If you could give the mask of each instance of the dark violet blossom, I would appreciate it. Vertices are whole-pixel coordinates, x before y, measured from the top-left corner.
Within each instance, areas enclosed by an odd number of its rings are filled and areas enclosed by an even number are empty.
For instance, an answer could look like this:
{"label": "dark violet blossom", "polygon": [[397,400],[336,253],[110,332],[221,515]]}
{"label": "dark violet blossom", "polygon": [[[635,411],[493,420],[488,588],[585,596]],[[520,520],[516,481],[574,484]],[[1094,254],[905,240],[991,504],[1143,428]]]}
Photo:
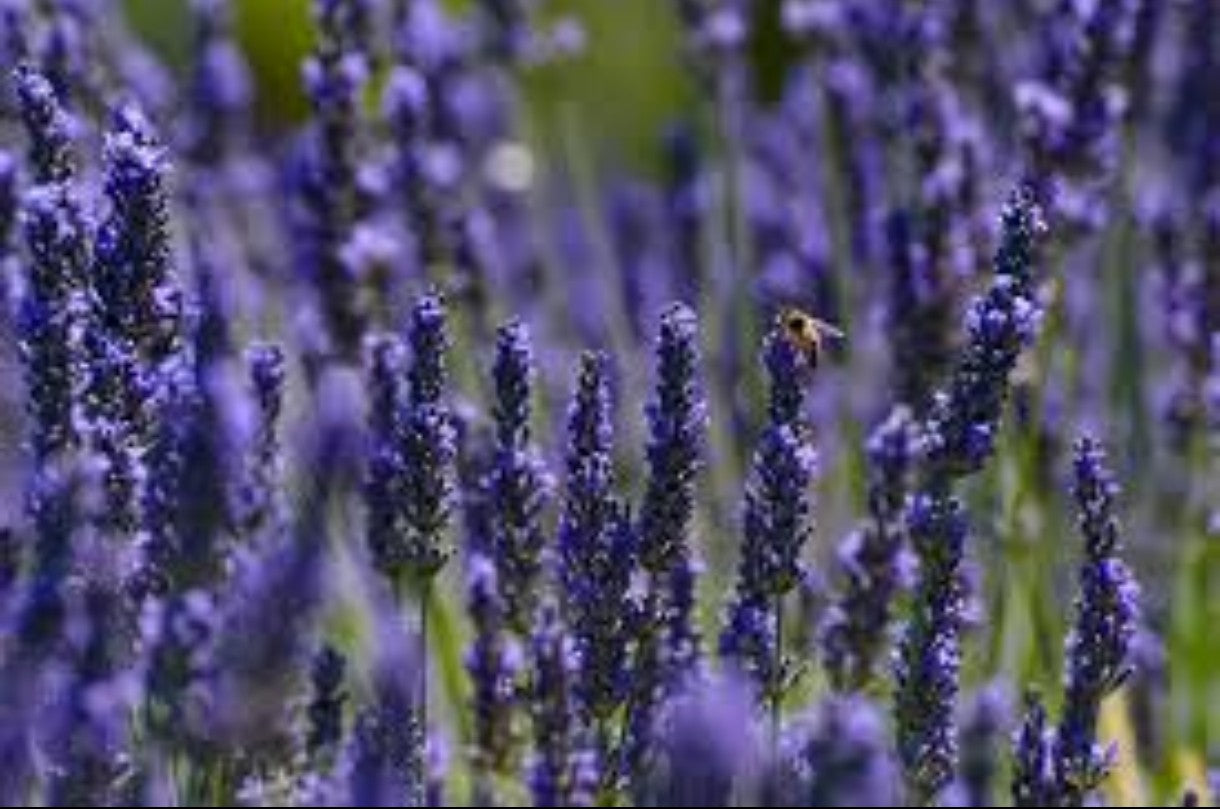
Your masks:
{"label": "dark violet blossom", "polygon": [[529,690],[535,752],[529,764],[528,782],[535,806],[573,806],[580,790],[577,777],[581,743],[574,686],[578,670],[576,649],[553,604],[544,604],[540,609],[537,629],[531,642],[530,654],[532,677]]}
{"label": "dark violet blossom", "polygon": [[751,767],[758,757],[758,731],[754,719],[750,694],[741,682],[725,678],[704,682],[692,681],[666,704],[657,723],[656,762],[639,790],[643,800],[637,805],[660,806],[728,806],[735,788],[746,782]]}
{"label": "dark violet blossom", "polygon": [[[408,652],[410,640],[399,631],[386,631],[390,627],[382,627],[373,673],[372,701],[357,714],[346,755],[348,806],[425,806],[425,770],[424,731],[416,704],[416,663]],[[393,616],[384,616],[382,623],[393,621]]]}
{"label": "dark violet blossom", "polygon": [[1054,805],[1056,791],[1052,749],[1054,732],[1049,726],[1046,711],[1040,696],[1035,691],[1026,694],[1022,723],[1014,739],[1012,789],[1012,797],[1015,807],[1041,807]]}
{"label": "dark violet blossom", "polygon": [[300,257],[308,279],[313,284],[333,349],[348,357],[359,348],[365,322],[358,292],[360,279],[351,277],[341,254],[362,212],[357,176],[360,157],[361,99],[370,69],[366,48],[369,18],[365,0],[315,0],[314,5],[318,36],[313,54],[303,66],[304,81],[314,114],[314,125],[299,161],[296,191]]}
{"label": "dark violet blossom", "polygon": [[518,739],[514,725],[517,678],[521,667],[521,651],[518,641],[507,632],[504,623],[504,604],[498,593],[495,567],[491,560],[475,551],[468,561],[467,609],[474,626],[474,638],[466,656],[466,666],[473,688],[473,716],[475,732],[473,763],[478,781],[475,788],[481,801],[490,802],[492,798],[491,774],[505,772],[510,768]]}
{"label": "dark violet blossom", "polygon": [[1034,247],[1040,224],[1038,208],[1028,190],[1018,190],[1002,213],[1000,240],[994,263],[994,279],[988,292],[975,301],[966,319],[967,341],[945,392],[936,393],[921,432],[922,481],[907,510],[908,531],[920,566],[912,613],[900,643],[894,672],[897,683],[895,705],[899,757],[903,765],[909,799],[920,804],[930,801],[948,784],[957,763],[955,709],[961,661],[961,633],[965,609],[962,564],[967,525],[963,504],[953,493],[953,480],[977,472],[993,451],[1011,374],[1021,351],[1034,337],[1040,313],[1034,290]]}
{"label": "dark violet blossom", "polygon": [[[682,576],[690,571],[695,559],[692,538],[695,497],[707,420],[706,407],[698,383],[699,353],[697,323],[694,312],[682,304],[673,304],[662,315],[656,347],[656,386],[653,400],[645,407],[650,430],[647,451],[649,474],[639,518],[640,565],[654,578],[654,588],[683,587]],[[693,647],[677,651],[666,664],[675,667],[670,676],[682,674],[698,656],[697,640],[693,634],[688,598],[680,598],[681,593],[669,592],[662,601],[662,616],[675,626],[678,634],[694,643]]]}
{"label": "dark violet blossom", "polygon": [[889,747],[881,714],[875,704],[859,697],[830,697],[817,706],[811,717],[791,731],[781,753],[782,760],[773,764],[766,788],[770,802],[766,805],[843,806],[897,806],[897,768]]}
{"label": "dark violet blossom", "polygon": [[958,748],[954,715],[961,661],[960,643],[965,608],[961,567],[967,528],[963,506],[958,499],[944,490],[918,493],[911,502],[907,519],[912,546],[920,560],[920,574],[914,596],[916,607],[901,639],[894,674],[896,682],[895,710],[898,753],[903,764],[910,798],[921,805],[932,799],[949,781],[957,764]]}
{"label": "dark violet blossom", "polygon": [[24,237],[31,258],[18,320],[32,426],[30,440],[35,458],[42,459],[78,446],[81,440],[83,414],[78,410],[86,368],[82,361],[82,336],[85,281],[89,260],[88,236],[89,223],[79,199],[68,184],[38,185],[27,193],[22,213]]}
{"label": "dark violet blossom", "polygon": [[772,331],[764,345],[763,360],[770,378],[769,417],[755,451],[745,495],[743,541],[735,591],[720,639],[720,654],[754,681],[760,700],[776,705],[787,685],[789,667],[782,654],[782,627],[783,599],[806,573],[799,556],[813,531],[811,490],[818,460],[802,412],[809,368],[806,357],[782,332]]}
{"label": "dark violet blossom", "polygon": [[520,636],[527,636],[540,588],[545,536],[541,521],[550,483],[538,452],[531,442],[531,393],[534,373],[532,344],[527,328],[518,321],[501,328],[497,334],[496,357],[492,372],[495,394],[494,415],[496,440],[491,470],[485,482],[490,509],[489,522],[491,547],[497,570],[497,585],[505,613],[503,618],[511,631]]}
{"label": "dark violet blossom", "polygon": [[448,346],[444,309],[439,296],[425,295],[415,305],[407,329],[406,346],[410,351],[410,362],[405,371],[406,386],[396,377],[401,371],[403,346],[395,338],[375,343],[371,355],[370,386],[371,457],[365,496],[369,507],[369,544],[374,565],[393,581],[426,585],[447,561],[451,553],[446,535],[452,506],[456,452],[453,419],[444,397],[446,381],[445,356]]}
{"label": "dark violet blossom", "polygon": [[1086,437],[1078,441],[1074,461],[1074,494],[1079,511],[1078,525],[1085,542],[1085,557],[1080,567],[1075,622],[1067,642],[1065,697],[1062,717],[1056,731],[1055,748],[1056,787],[1063,805],[1080,806],[1113,765],[1113,752],[1097,748],[1097,722],[1102,699],[1123,684],[1130,672],[1129,653],[1138,620],[1139,589],[1131,573],[1119,556],[1121,545],[1114,503],[1117,487],[1106,465],[1103,450],[1093,439]]}
{"label": "dark violet blossom", "polygon": [[902,568],[906,549],[905,510],[913,466],[917,459],[916,426],[908,409],[898,406],[871,434],[866,446],[869,472],[868,503],[869,521],[848,536],[840,547],[839,560],[844,578],[842,593],[824,618],[820,640],[825,664],[835,686],[843,690],[861,690],[870,684],[889,641],[888,635],[894,600],[903,584]]}
{"label": "dark violet blossom", "polygon": [[167,179],[168,159],[166,150],[140,108],[130,103],[120,106],[113,116],[112,126],[105,139],[105,194],[110,205],[108,215],[99,228],[94,253],[93,285],[99,301],[94,313],[115,338],[127,342],[144,362],[157,364],[176,351],[181,337],[182,299],[173,274]]}
{"label": "dark violet blossom", "polygon": [[21,114],[29,138],[28,159],[35,181],[39,183],[59,183],[70,179],[76,174],[76,159],[73,150],[76,123],[63,107],[58,93],[47,77],[28,64],[21,64],[14,73]]}
{"label": "dark violet blossom", "polygon": [[284,354],[279,345],[264,343],[251,346],[246,355],[250,384],[256,408],[256,423],[253,449],[248,458],[248,465],[243,486],[243,502],[240,508],[240,527],[246,536],[257,536],[267,527],[275,528],[283,519],[283,503],[279,495],[283,462],[280,437],[286,372]]}
{"label": "dark violet blossom", "polygon": [[565,487],[558,537],[560,581],[563,587],[564,609],[570,617],[570,627],[581,655],[598,628],[596,624],[601,615],[598,602],[604,581],[600,579],[610,547],[610,527],[617,508],[613,493],[612,425],[607,356],[589,351],[581,356],[574,393],[568,412]]}

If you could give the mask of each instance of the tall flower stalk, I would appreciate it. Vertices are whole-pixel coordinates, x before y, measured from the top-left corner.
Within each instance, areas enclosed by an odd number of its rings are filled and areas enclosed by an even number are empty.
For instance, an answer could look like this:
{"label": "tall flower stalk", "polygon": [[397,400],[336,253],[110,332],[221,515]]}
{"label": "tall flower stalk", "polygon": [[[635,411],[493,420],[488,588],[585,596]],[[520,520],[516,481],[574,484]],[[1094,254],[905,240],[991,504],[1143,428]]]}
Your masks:
{"label": "tall flower stalk", "polygon": [[967,317],[967,342],[946,390],[935,395],[922,428],[920,482],[907,513],[908,530],[920,567],[911,616],[900,641],[895,669],[897,740],[910,802],[922,805],[932,801],[951,779],[957,763],[957,739],[954,713],[959,684],[964,598],[962,566],[968,528],[963,505],[953,492],[955,482],[980,470],[994,449],[1010,379],[1022,349],[1032,341],[1040,318],[1035,296],[1034,249],[1041,224],[1037,205],[1028,189],[1018,189],[1002,213],[1000,241],[996,254],[992,287],[973,304]]}

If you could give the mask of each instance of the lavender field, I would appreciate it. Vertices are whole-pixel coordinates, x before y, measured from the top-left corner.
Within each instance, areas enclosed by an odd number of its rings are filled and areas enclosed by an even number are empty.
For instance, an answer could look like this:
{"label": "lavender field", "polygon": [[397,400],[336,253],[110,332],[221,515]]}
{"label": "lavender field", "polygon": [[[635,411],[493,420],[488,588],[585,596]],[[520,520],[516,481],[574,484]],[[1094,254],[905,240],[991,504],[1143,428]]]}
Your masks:
{"label": "lavender field", "polygon": [[0,0],[0,803],[17,806],[1194,806],[1220,797],[1220,611],[1220,3],[1209,0],[194,0]]}

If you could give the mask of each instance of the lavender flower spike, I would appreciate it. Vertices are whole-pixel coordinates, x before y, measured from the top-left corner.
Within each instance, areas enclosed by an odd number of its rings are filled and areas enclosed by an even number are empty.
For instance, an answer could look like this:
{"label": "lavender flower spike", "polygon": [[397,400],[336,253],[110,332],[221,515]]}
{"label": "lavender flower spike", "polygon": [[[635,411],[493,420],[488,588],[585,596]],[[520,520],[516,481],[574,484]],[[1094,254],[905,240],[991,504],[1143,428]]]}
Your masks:
{"label": "lavender flower spike", "polygon": [[904,768],[908,791],[916,806],[928,803],[948,784],[956,765],[958,750],[954,714],[961,661],[960,636],[963,620],[964,602],[961,566],[967,527],[962,503],[945,490],[917,494],[910,507],[907,517],[911,540],[921,564],[919,582],[914,596],[916,607],[900,643],[894,675],[896,688],[895,705],[898,752]]}
{"label": "lavender flower spike", "polygon": [[777,706],[788,679],[786,662],[782,658],[782,599],[795,588],[803,572],[799,553],[812,535],[812,507],[810,492],[818,457],[808,438],[808,428],[801,415],[808,365],[804,356],[779,330],[768,335],[764,348],[764,361],[770,376],[769,421],[755,451],[745,497],[744,535],[735,593],[720,640],[720,653],[754,681],[760,700]]}
{"label": "lavender flower spike", "polygon": [[1094,439],[1084,437],[1077,443],[1074,464],[1074,494],[1079,510],[1078,526],[1085,540],[1085,558],[1080,568],[1075,623],[1067,643],[1067,668],[1064,709],[1054,743],[1056,778],[1062,806],[1081,806],[1112,766],[1112,752],[1097,749],[1096,726],[1102,699],[1123,684],[1130,672],[1129,655],[1138,617],[1139,589],[1130,571],[1118,555],[1121,549],[1118,523],[1114,513],[1115,482],[1105,464],[1104,452]]}
{"label": "lavender flower spike", "polygon": [[72,148],[75,125],[74,119],[65,111],[50,80],[36,69],[27,64],[21,64],[14,73],[21,114],[30,141],[28,157],[36,183],[58,183],[71,179],[76,173],[76,159]]}
{"label": "lavender flower spike", "polygon": [[821,643],[825,664],[833,684],[840,690],[862,690],[873,680],[877,663],[887,643],[893,601],[902,585],[901,566],[906,540],[905,509],[912,470],[916,457],[916,426],[908,409],[899,406],[875,429],[866,444],[869,466],[868,510],[870,520],[849,536],[840,549],[840,562],[845,579],[843,592],[829,610],[821,628]]}
{"label": "lavender flower spike", "polygon": [[575,649],[554,605],[543,605],[540,609],[538,628],[533,638],[531,651],[533,679],[530,690],[535,746],[535,756],[531,764],[528,780],[535,807],[574,806],[573,798],[578,791],[577,774],[579,756],[573,686],[577,665]]}
{"label": "lavender flower spike", "polygon": [[505,613],[504,620],[512,631],[523,636],[528,634],[537,598],[545,538],[540,519],[550,482],[536,448],[531,443],[531,392],[533,380],[533,351],[528,330],[522,323],[515,321],[502,327],[497,334],[496,357],[492,372],[495,394],[494,410],[496,443],[492,469],[485,484],[490,497],[492,546],[497,569],[497,582]]}
{"label": "lavender flower spike", "polygon": [[85,373],[81,349],[85,280],[89,262],[88,223],[82,206],[66,183],[37,186],[27,193],[22,213],[23,230],[30,255],[29,274],[19,319],[22,352],[28,383],[28,398],[33,424],[31,442],[35,457],[41,459],[77,446],[81,438],[79,405]]}
{"label": "lavender flower spike", "polygon": [[415,306],[406,333],[412,359],[406,373],[405,391],[397,378],[401,364],[401,345],[394,339],[375,342],[371,354],[370,387],[371,460],[365,495],[369,510],[368,540],[374,565],[393,582],[427,585],[452,554],[445,535],[451,514],[454,491],[455,435],[452,415],[444,399],[446,375],[443,357],[448,346],[444,310],[439,296],[425,294]]}
{"label": "lavender flower spike", "polygon": [[1051,748],[1054,732],[1048,726],[1046,711],[1037,692],[1032,691],[1026,694],[1023,720],[1014,740],[1012,795],[1014,805],[1018,807],[1041,807],[1054,805],[1054,777]]}
{"label": "lavender flower spike", "polygon": [[426,294],[416,302],[407,331],[407,342],[411,352],[411,362],[407,374],[406,400],[396,428],[404,466],[402,497],[407,538],[406,558],[409,568],[420,581],[427,581],[446,563],[451,554],[445,535],[452,508],[456,452],[452,413],[444,400],[447,377],[444,358],[449,346],[444,305],[438,294]]}
{"label": "lavender flower spike", "polygon": [[908,529],[921,566],[913,614],[901,640],[895,667],[897,738],[910,800],[921,805],[931,800],[948,784],[957,762],[954,714],[958,688],[963,602],[961,568],[967,526],[963,507],[952,491],[954,480],[978,471],[993,451],[1011,374],[1023,347],[1032,340],[1041,314],[1034,296],[1033,262],[1035,238],[1040,228],[1039,211],[1030,191],[1022,188],[1015,193],[1001,216],[1001,236],[994,263],[995,279],[987,293],[975,301],[967,317],[968,341],[946,391],[936,394],[922,431],[923,481],[908,510]]}
{"label": "lavender flower spike", "polygon": [[176,350],[180,339],[182,298],[174,283],[169,218],[168,162],[165,149],[142,111],[131,102],[118,108],[105,141],[105,193],[112,207],[96,238],[94,284],[100,303],[98,314],[113,334],[129,342],[144,361],[157,364]]}
{"label": "lavender flower spike", "polygon": [[672,304],[662,315],[656,349],[656,393],[645,409],[650,432],[647,450],[649,474],[639,520],[640,565],[654,578],[654,586],[668,590],[660,605],[663,622],[670,627],[665,666],[668,680],[676,680],[693,667],[698,656],[698,638],[692,625],[691,598],[683,590],[693,573],[695,563],[691,537],[697,481],[707,423],[706,405],[696,379],[699,360],[697,321],[694,311],[682,304]]}

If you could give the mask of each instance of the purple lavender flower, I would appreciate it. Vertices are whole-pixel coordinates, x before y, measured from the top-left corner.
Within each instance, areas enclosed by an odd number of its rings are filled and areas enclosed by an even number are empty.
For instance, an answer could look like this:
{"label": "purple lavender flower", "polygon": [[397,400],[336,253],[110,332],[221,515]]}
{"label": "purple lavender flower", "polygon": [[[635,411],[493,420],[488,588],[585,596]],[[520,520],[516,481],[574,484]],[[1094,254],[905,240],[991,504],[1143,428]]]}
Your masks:
{"label": "purple lavender flower", "polygon": [[[700,465],[707,420],[706,407],[696,377],[699,360],[697,322],[694,312],[684,305],[674,304],[663,313],[656,348],[656,393],[646,408],[650,431],[647,453],[649,475],[639,520],[640,564],[657,580],[656,587],[663,588],[671,584],[681,584],[681,575],[690,572],[693,561],[691,538],[697,475]],[[698,655],[697,640],[690,625],[690,612],[681,608],[677,594],[671,593],[663,599],[662,610],[680,634],[695,643],[667,663],[675,667],[670,676],[677,676],[693,664]]]}
{"label": "purple lavender flower", "polygon": [[1001,239],[994,261],[994,281],[987,293],[973,304],[966,319],[968,341],[945,392],[935,396],[925,429],[927,445],[924,450],[929,474],[958,477],[978,471],[993,450],[999,421],[1008,391],[1007,381],[1023,348],[1034,339],[1041,314],[1034,296],[1035,248],[1042,227],[1037,206],[1028,190],[1019,188],[1001,214]]}
{"label": "purple lavender flower", "polygon": [[493,802],[492,773],[503,773],[510,768],[517,743],[514,721],[514,702],[521,651],[515,640],[505,630],[503,617],[505,608],[497,587],[496,569],[491,559],[475,551],[468,562],[467,609],[474,627],[474,638],[466,657],[466,667],[474,689],[473,703],[475,746],[473,755],[478,803],[484,804]]}
{"label": "purple lavender flower", "polygon": [[68,649],[60,659],[63,670],[52,669],[46,689],[56,691],[56,680],[63,680],[49,706],[48,735],[41,746],[49,759],[45,777],[48,801],[61,806],[99,805],[121,800],[121,783],[129,768],[128,729],[131,673],[124,670],[127,654],[127,607],[116,572],[105,568],[113,566],[113,551],[100,545],[81,548],[91,574],[68,599],[64,634]]}
{"label": "purple lavender flower", "polygon": [[1038,807],[1055,805],[1055,780],[1052,750],[1054,731],[1048,727],[1047,715],[1039,693],[1031,691],[1026,694],[1024,713],[1021,726],[1014,739],[1012,795],[1015,807]]}
{"label": "purple lavender flower", "polygon": [[897,745],[911,799],[922,806],[937,795],[952,777],[958,753],[954,714],[961,660],[960,637],[963,622],[964,600],[961,566],[967,527],[962,503],[944,489],[917,493],[909,508],[907,521],[913,547],[920,560],[920,575],[914,596],[916,607],[902,637],[894,672],[896,687],[895,705]]}
{"label": "purple lavender flower", "polygon": [[641,793],[640,805],[657,806],[729,806],[735,785],[742,784],[758,752],[755,748],[758,741],[749,692],[742,683],[729,679],[712,679],[706,682],[691,681],[665,705],[657,724],[657,764],[637,791]]}
{"label": "purple lavender flower", "polygon": [[188,115],[183,147],[188,156],[196,163],[212,166],[220,164],[245,138],[244,130],[253,92],[249,71],[239,47],[232,37],[230,0],[193,0],[193,62],[190,80],[191,104],[187,106]]}
{"label": "purple lavender flower", "polygon": [[373,676],[372,701],[357,716],[347,753],[347,774],[350,806],[424,806],[425,779],[424,732],[416,705],[416,664],[407,653],[408,640],[399,633],[392,633],[379,642]]}
{"label": "purple lavender flower", "polygon": [[834,806],[891,806],[897,803],[897,768],[890,752],[881,715],[876,705],[860,697],[831,697],[819,705],[803,727],[798,727],[787,741],[783,755],[788,777],[769,790],[787,798],[783,805]]}
{"label": "purple lavender flower", "polygon": [[802,415],[806,377],[810,370],[804,355],[780,331],[773,331],[766,339],[763,358],[770,377],[769,418],[755,452],[745,498],[743,543],[734,598],[720,640],[720,653],[754,681],[760,700],[777,707],[788,681],[788,666],[782,654],[783,598],[794,589],[805,572],[800,561],[801,551],[813,533],[810,491],[818,459]]}
{"label": "purple lavender flower", "polygon": [[284,395],[285,375],[283,351],[277,344],[261,343],[250,347],[246,353],[252,391],[257,410],[257,425],[255,429],[254,445],[249,457],[243,488],[243,502],[240,508],[240,528],[246,536],[259,536],[264,529],[277,527],[283,520],[283,505],[278,494],[282,473],[282,460],[279,434]]}
{"label": "purple lavender flower", "polygon": [[1033,254],[1039,223],[1037,206],[1028,191],[1018,190],[1001,216],[1001,238],[995,261],[992,289],[974,303],[967,318],[968,342],[950,380],[948,391],[936,394],[922,432],[922,482],[908,509],[907,523],[920,568],[913,613],[900,643],[895,669],[897,684],[895,701],[898,747],[910,799],[921,804],[933,799],[947,784],[957,762],[957,744],[954,715],[961,655],[960,644],[964,604],[961,566],[967,526],[962,503],[952,493],[953,480],[978,471],[992,452],[1011,373],[1022,348],[1033,338],[1039,315],[1033,287]]}
{"label": "purple lavender flower", "polygon": [[960,746],[962,752],[958,775],[951,789],[952,797],[957,801],[954,805],[980,807],[995,805],[1002,755],[1009,728],[1011,710],[1005,689],[998,684],[991,684],[980,689],[969,704],[961,723]]}
{"label": "purple lavender flower", "polygon": [[76,447],[82,440],[79,407],[84,371],[80,347],[85,276],[88,268],[88,221],[72,189],[64,184],[36,186],[26,196],[22,214],[26,242],[30,253],[29,274],[20,308],[19,326],[32,422],[31,444],[36,460]]}
{"label": "purple lavender flower", "polygon": [[58,94],[46,76],[28,64],[21,64],[14,73],[21,114],[30,140],[28,159],[36,183],[56,183],[71,179],[76,173],[76,160],[72,149],[76,125],[74,119],[64,110]]}
{"label": "purple lavender flower", "polygon": [[554,604],[545,604],[540,607],[538,627],[532,640],[530,652],[533,676],[530,686],[531,712],[534,731],[535,752],[528,775],[528,782],[535,806],[571,806],[577,791],[575,764],[579,761],[579,739],[574,690],[578,667],[577,657],[573,642],[562,622]]}
{"label": "purple lavender flower", "polygon": [[452,417],[444,400],[446,383],[445,357],[449,345],[443,301],[438,295],[430,294],[421,297],[414,307],[407,330],[407,342],[411,352],[404,406],[396,427],[405,465],[401,495],[407,532],[406,559],[408,567],[419,580],[424,581],[435,575],[451,555],[444,534],[449,521],[453,495],[453,466],[456,455]]}
{"label": "purple lavender flower", "polygon": [[916,428],[909,410],[900,406],[875,428],[867,443],[869,484],[868,491],[869,521],[848,536],[840,548],[839,559],[844,577],[843,592],[824,617],[820,640],[825,663],[833,684],[840,690],[860,691],[869,685],[875,675],[875,667],[888,641],[888,630],[894,600],[902,584],[902,557],[906,540],[905,509],[912,471],[916,458]]}
{"label": "purple lavender flower", "polygon": [[304,80],[315,118],[299,168],[297,193],[302,269],[315,288],[334,350],[347,357],[359,348],[364,326],[364,314],[360,309],[357,278],[351,278],[341,253],[361,213],[357,178],[360,144],[360,99],[369,74],[368,55],[362,50],[367,38],[368,15],[364,0],[317,0],[314,4],[318,35],[314,53],[304,65]]}
{"label": "purple lavender flower", "polygon": [[445,355],[448,345],[444,310],[439,296],[425,295],[416,303],[406,332],[412,360],[407,370],[405,391],[396,377],[401,349],[393,341],[374,344],[372,360],[372,393],[370,423],[373,442],[366,496],[369,507],[369,542],[374,565],[393,581],[406,583],[406,575],[416,584],[426,585],[447,561],[450,554],[445,535],[452,506],[456,454],[453,420],[444,398],[446,380]]}
{"label": "purple lavender flower", "polygon": [[1074,494],[1079,511],[1078,526],[1085,540],[1085,558],[1080,569],[1075,622],[1067,643],[1067,667],[1064,708],[1055,741],[1056,786],[1062,797],[1062,805],[1079,806],[1104,777],[1112,763],[1113,754],[1097,749],[1096,728],[1101,699],[1123,684],[1130,672],[1129,653],[1137,622],[1139,590],[1130,571],[1119,556],[1120,544],[1119,526],[1114,513],[1115,482],[1105,464],[1103,450],[1092,438],[1084,437],[1077,443],[1074,464]]}
{"label": "purple lavender flower", "polygon": [[155,365],[176,351],[180,338],[182,311],[181,295],[173,280],[167,181],[168,167],[167,153],[142,111],[133,104],[125,104],[116,111],[105,144],[106,171],[104,189],[111,208],[97,235],[93,281],[100,305],[95,312],[107,329],[118,338],[129,342],[140,358]]}
{"label": "purple lavender flower", "polygon": [[371,340],[367,361],[369,458],[364,491],[367,517],[367,542],[374,565],[389,575],[402,564],[397,558],[401,530],[397,489],[401,476],[402,459],[396,431],[403,395],[400,377],[402,373],[404,346],[397,336],[384,336]]}
{"label": "purple lavender flower", "polygon": [[497,569],[497,584],[507,626],[519,636],[527,635],[538,596],[545,538],[541,522],[550,482],[537,451],[531,444],[531,391],[534,371],[532,346],[527,328],[515,321],[499,329],[497,336],[496,358],[492,371],[495,394],[496,447],[491,471],[484,485],[489,496],[491,545]]}

